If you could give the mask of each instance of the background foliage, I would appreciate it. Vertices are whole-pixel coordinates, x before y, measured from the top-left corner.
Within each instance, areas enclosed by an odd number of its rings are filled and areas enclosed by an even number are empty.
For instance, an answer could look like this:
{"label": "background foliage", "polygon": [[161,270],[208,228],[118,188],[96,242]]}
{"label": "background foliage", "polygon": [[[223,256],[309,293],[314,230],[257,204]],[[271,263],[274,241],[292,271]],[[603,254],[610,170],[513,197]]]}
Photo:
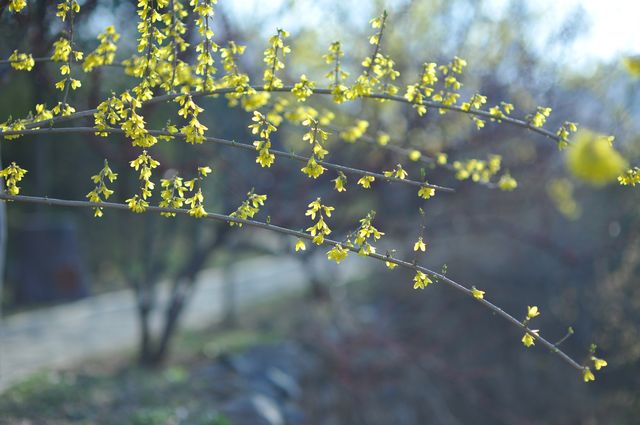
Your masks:
{"label": "background foliage", "polygon": [[[459,183],[448,169],[428,169],[430,181],[456,186],[456,196],[437,196],[428,203],[426,218],[429,247],[423,262],[439,271],[444,263],[460,281],[474,283],[508,311],[524,311],[523,302],[543,308],[540,326],[561,339],[570,323],[576,333],[562,345],[571,353],[581,353],[594,340],[610,364],[596,389],[573,385],[575,377],[546,352],[524,352],[515,335],[494,320],[438,288],[413,300],[395,292],[401,306],[421,305],[412,309],[428,339],[456,357],[455,369],[475,363],[484,375],[462,374],[457,384],[446,380],[452,370],[433,367],[425,377],[445,385],[445,406],[498,406],[503,422],[520,409],[538,410],[530,404],[546,407],[531,423],[570,423],[577,417],[626,422],[638,411],[638,294],[636,276],[639,263],[637,193],[617,185],[594,187],[566,166],[565,155],[545,139],[520,129],[489,124],[480,132],[466,115],[429,113],[421,118],[396,105],[363,102],[345,105],[335,126],[348,126],[358,119],[367,119],[374,144],[382,129],[402,151],[373,150],[363,139],[353,144],[335,142],[330,151],[344,163],[372,170],[388,169],[400,161],[412,177],[425,165],[409,157],[414,149],[435,155],[444,151],[452,161],[502,154],[502,163],[518,181],[517,191],[503,192],[467,182]],[[464,77],[465,90],[514,103],[517,111],[532,111],[539,105],[552,107],[551,129],[568,119],[598,132],[616,134],[616,146],[632,165],[638,157],[638,79],[618,62],[575,68],[562,59],[585,28],[579,12],[568,16],[544,41],[535,36],[546,17],[537,15],[520,2],[511,2],[498,14],[484,2],[458,0],[367,5],[371,10],[359,10],[344,2],[321,1],[323,13],[332,19],[314,22],[315,5],[296,1],[252,16],[238,15],[223,3],[217,8],[216,42],[221,45],[231,39],[248,46],[241,64],[255,81],[262,79],[262,51],[274,27],[294,22],[296,16],[309,16],[292,27],[291,54],[282,78],[294,82],[302,72],[319,81],[327,68],[320,59],[329,43],[339,38],[348,51],[343,66],[357,76],[361,58],[368,56],[370,28],[363,24],[385,6],[389,8],[390,26],[384,39],[385,53],[393,57],[400,75],[416,76],[424,59],[446,64],[454,55],[465,58],[471,70]],[[39,206],[13,205],[9,209],[10,246],[15,245],[21,228],[35,222],[68,221],[76,226],[94,293],[129,284],[141,287],[166,277],[176,280],[193,273],[209,261],[233,261],[239,251],[223,248],[231,237],[225,225],[203,227],[186,217],[168,221],[156,216],[111,211],[97,224],[88,212],[45,209]],[[251,188],[270,197],[261,213],[285,225],[297,223],[308,202],[318,197],[342,209],[335,219],[335,233],[344,232],[370,209],[377,210],[376,225],[410,248],[418,237],[415,224],[423,221],[414,189],[380,184],[375,191],[357,190],[351,177],[347,204],[327,177],[314,182],[286,177],[299,171],[299,164],[281,162],[265,173],[251,154],[212,146],[177,143],[160,145],[153,155],[176,170],[193,170],[205,155],[216,169],[204,188],[209,210],[233,211]],[[119,175],[114,187],[115,193],[136,193],[138,178],[125,170],[138,153],[127,144],[85,135],[44,136],[18,143],[3,143],[3,161],[15,161],[31,172],[21,191],[68,199],[82,199],[92,187],[87,178],[102,167],[105,156]],[[46,58],[62,28],[47,1],[33,1],[27,15],[1,17],[0,38],[19,44],[0,43],[0,57],[8,58],[14,48]],[[57,104],[59,92],[53,90],[56,64],[46,64],[27,74],[0,68],[3,95],[0,101],[0,120],[26,116],[35,103]],[[96,47],[95,34],[114,21],[122,34],[120,52],[133,53],[135,43],[135,6],[131,1],[89,1],[82,3],[75,40],[87,52]],[[230,140],[250,140],[250,114],[226,107],[224,98],[202,100],[202,123]],[[101,68],[81,79],[85,94],[72,100],[77,110],[92,108],[110,93],[132,85],[134,80],[110,68]],[[286,151],[300,146],[303,130],[293,126],[278,131],[273,142]],[[173,112],[159,104],[145,111],[148,128],[162,128]],[[8,295],[4,305],[12,306],[11,294],[19,284],[14,271],[26,262],[9,249]],[[409,287],[412,276],[385,275],[396,284]],[[479,394],[465,387],[488,388],[482,404],[473,404]],[[388,296],[384,288],[373,300]],[[454,334],[455,345],[445,343]],[[170,171],[160,167],[158,176]]]}

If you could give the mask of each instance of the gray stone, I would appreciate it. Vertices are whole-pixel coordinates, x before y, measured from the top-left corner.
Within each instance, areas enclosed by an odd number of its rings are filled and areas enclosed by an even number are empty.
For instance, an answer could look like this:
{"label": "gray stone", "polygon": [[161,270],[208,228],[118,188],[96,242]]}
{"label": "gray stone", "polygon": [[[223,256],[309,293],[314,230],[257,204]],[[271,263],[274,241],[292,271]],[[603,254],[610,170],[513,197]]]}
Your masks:
{"label": "gray stone", "polygon": [[280,369],[276,367],[272,367],[267,369],[266,376],[269,381],[277,390],[281,392],[284,397],[289,398],[296,398],[300,395],[301,391],[300,387],[292,377],[284,372]]}
{"label": "gray stone", "polygon": [[285,425],[284,416],[277,403],[268,397],[261,394],[254,394],[249,396],[242,396],[231,401],[224,406],[220,411],[235,425]]}

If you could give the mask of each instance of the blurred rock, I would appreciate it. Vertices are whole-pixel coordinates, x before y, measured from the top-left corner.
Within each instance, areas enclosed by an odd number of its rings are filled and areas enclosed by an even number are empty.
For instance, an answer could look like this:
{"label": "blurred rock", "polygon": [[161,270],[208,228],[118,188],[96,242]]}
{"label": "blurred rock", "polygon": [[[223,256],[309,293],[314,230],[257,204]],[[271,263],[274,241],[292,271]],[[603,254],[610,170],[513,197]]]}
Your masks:
{"label": "blurred rock", "polygon": [[302,399],[303,393],[301,381],[305,375],[309,373],[313,366],[312,356],[294,343],[287,342],[274,344],[260,345],[238,354],[225,354],[220,356],[215,363],[203,367],[194,372],[202,376],[206,376],[207,387],[213,398],[226,400],[220,409],[221,413],[235,425],[301,425],[305,423],[305,413],[302,407]]}
{"label": "blurred rock", "polygon": [[249,396],[241,396],[231,401],[222,407],[221,411],[233,424],[240,425],[285,425],[285,421],[282,413],[277,403],[268,397],[261,394],[254,394]]}

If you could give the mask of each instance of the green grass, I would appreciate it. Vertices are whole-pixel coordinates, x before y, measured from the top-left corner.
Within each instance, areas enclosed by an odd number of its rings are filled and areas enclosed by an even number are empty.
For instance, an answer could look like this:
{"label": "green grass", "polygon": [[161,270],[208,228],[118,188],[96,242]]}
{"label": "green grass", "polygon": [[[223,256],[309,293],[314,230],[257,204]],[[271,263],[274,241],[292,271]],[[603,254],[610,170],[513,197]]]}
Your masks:
{"label": "green grass", "polygon": [[186,363],[182,365],[174,364],[161,369],[149,369],[138,367],[123,368],[115,372],[90,370],[59,373],[40,373],[13,387],[3,394],[0,400],[0,423],[17,424],[27,419],[37,422],[64,424],[147,425],[175,424],[216,425],[228,424],[224,417],[220,416],[202,390],[206,385],[204,378],[194,374],[190,368],[193,364]]}
{"label": "green grass", "polygon": [[232,425],[216,409],[213,397],[206,389],[212,384],[197,371],[198,366],[209,363],[219,354],[238,352],[259,344],[281,340],[286,328],[274,313],[298,299],[299,294],[268,300],[240,316],[238,326],[231,328],[222,325],[203,331],[188,331],[179,333],[174,342],[171,358],[164,367],[153,369],[135,366],[135,356],[130,352],[123,352],[117,357],[92,360],[71,371],[38,373],[8,389],[0,397],[0,424],[22,424],[26,420],[32,423],[126,425]]}

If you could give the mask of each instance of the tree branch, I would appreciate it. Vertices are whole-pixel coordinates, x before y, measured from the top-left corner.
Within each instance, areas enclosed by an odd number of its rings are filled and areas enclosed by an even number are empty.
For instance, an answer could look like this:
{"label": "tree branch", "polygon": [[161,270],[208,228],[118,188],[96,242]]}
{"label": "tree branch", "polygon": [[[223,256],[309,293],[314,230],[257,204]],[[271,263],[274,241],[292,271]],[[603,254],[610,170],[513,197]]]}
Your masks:
{"label": "tree branch", "polygon": [[[547,340],[505,311],[487,300],[473,297],[471,290],[442,274],[438,273],[419,265],[387,255],[372,253],[368,257],[381,261],[395,264],[409,270],[422,272],[430,276],[463,294],[470,297],[507,321],[520,330],[529,334],[552,352],[557,355],[566,363],[577,370],[582,371],[586,369],[552,343]],[[13,201],[54,206],[93,208],[97,207],[130,211],[129,207],[124,204],[107,202],[95,203],[84,201],[66,200],[43,197],[25,196],[21,195],[13,196],[0,192],[0,200]],[[263,229],[306,240],[313,240],[312,236],[306,233],[255,220],[248,220],[217,213],[207,213],[204,219],[230,223],[236,223]],[[151,212],[169,212],[178,214],[189,215],[189,210],[150,206],[146,209]],[[325,238],[322,245],[329,246],[342,246],[340,242]],[[342,247],[357,254],[359,248],[351,246]]]}
{"label": "tree branch", "polygon": [[[401,179],[394,177],[388,177],[382,174],[323,161],[317,159],[317,163],[327,168],[343,172],[348,174],[364,176],[372,176],[381,181],[402,183],[417,187],[428,187],[439,191],[450,192],[455,192],[453,188],[406,179]],[[103,132],[117,134],[124,134],[123,130],[114,128],[100,129],[100,130],[90,127],[70,127],[66,128],[47,128],[20,130],[0,132],[0,136],[42,134],[94,133],[99,132]],[[255,147],[249,144],[226,139],[211,137],[205,137],[206,141],[249,151],[256,152]],[[272,149],[268,150],[277,156],[305,163],[311,158],[300,155]],[[156,130],[147,130],[147,133],[156,136],[169,136],[179,138],[186,138],[186,136],[180,133],[172,134],[166,131]]]}
{"label": "tree branch", "polygon": [[[499,118],[494,116],[488,111],[479,109],[475,109],[465,110],[460,107],[451,105],[445,105],[439,102],[429,101],[425,101],[421,104],[429,108],[444,109],[465,114],[479,116],[488,119],[499,120],[540,134],[556,142],[562,141],[557,135],[543,128],[533,126],[524,120],[508,117]],[[97,108],[78,112],[65,116],[60,116],[49,120],[30,123],[26,124],[26,128],[31,128],[55,124],[61,122],[69,121],[84,117],[90,116],[97,112]],[[219,94],[237,93],[236,87],[226,87],[208,91],[192,91],[187,93],[193,97],[209,96]],[[415,104],[400,96],[374,93],[369,95],[362,96],[362,98],[386,100],[412,105]],[[152,104],[172,100],[186,93],[174,93],[157,96],[143,103],[143,105]],[[289,86],[278,88],[267,89],[263,86],[250,86],[256,91],[261,92],[290,93],[294,86]],[[321,88],[311,89],[315,95],[332,95],[331,89]]]}

